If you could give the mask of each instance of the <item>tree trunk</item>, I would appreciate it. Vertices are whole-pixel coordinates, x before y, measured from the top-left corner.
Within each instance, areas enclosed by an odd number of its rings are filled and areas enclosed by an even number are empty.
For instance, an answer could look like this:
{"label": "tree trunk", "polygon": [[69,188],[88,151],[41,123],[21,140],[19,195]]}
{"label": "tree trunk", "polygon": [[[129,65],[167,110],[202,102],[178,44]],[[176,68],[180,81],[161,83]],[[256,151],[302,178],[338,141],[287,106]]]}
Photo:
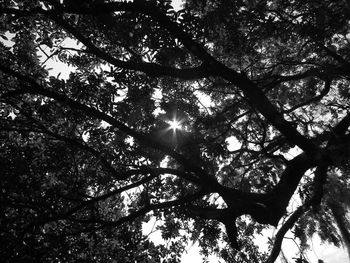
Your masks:
{"label": "tree trunk", "polygon": [[282,249],[281,250],[280,255],[280,259],[282,263],[289,263],[289,262],[286,257]]}

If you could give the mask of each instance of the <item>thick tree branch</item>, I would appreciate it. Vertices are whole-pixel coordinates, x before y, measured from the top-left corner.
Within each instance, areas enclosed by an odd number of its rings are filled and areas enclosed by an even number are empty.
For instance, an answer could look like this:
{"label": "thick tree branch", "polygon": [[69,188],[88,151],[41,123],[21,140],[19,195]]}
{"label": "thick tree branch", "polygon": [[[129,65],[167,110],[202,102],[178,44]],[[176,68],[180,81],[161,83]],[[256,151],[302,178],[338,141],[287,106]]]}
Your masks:
{"label": "thick tree branch", "polygon": [[180,69],[161,65],[154,63],[143,62],[125,61],[117,59],[93,44],[88,37],[86,37],[82,34],[78,30],[63,19],[61,17],[57,16],[55,12],[45,11],[40,9],[30,10],[23,10],[8,8],[0,8],[0,12],[19,15],[25,16],[40,15],[45,15],[54,21],[72,35],[78,40],[86,46],[87,50],[81,50],[84,52],[92,54],[105,61],[119,68],[130,70],[143,72],[151,77],[155,77],[168,76],[178,78],[185,80],[198,79],[207,77],[213,74],[210,70],[208,66],[203,64],[197,67]]}
{"label": "thick tree branch", "polygon": [[136,139],[146,146],[162,151],[172,157],[187,168],[190,171],[194,171],[200,180],[202,186],[212,188],[217,188],[219,185],[215,179],[211,177],[200,167],[199,167],[190,160],[189,160],[182,155],[176,152],[167,146],[160,143],[153,138],[146,134],[141,134],[115,119],[115,118],[100,111],[80,103],[64,95],[56,93],[44,88],[34,80],[2,65],[0,65],[0,70],[30,84],[30,87],[22,89],[18,92],[14,91],[4,95],[2,97],[24,94],[36,94],[45,96],[54,99],[59,102],[72,108],[73,109],[81,111],[88,116],[103,120]]}
{"label": "thick tree branch", "polygon": [[[258,87],[244,75],[238,73],[233,70],[228,68],[210,55],[202,46],[192,39],[190,35],[183,31],[177,23],[172,21],[164,14],[157,9],[157,7],[150,3],[137,1],[133,2],[115,3],[96,5],[89,9],[85,9],[85,13],[92,12],[94,13],[100,10],[99,12],[127,11],[139,12],[150,16],[168,30],[170,34],[179,39],[189,51],[203,61],[202,68],[208,70],[208,67],[216,70],[211,72],[218,76],[221,76],[239,87],[244,93],[250,102],[252,107],[257,108],[262,115],[287,137],[290,142],[295,144],[308,153],[313,153],[317,152],[317,147],[309,140],[303,136],[288,122],[284,119],[282,114],[277,111],[259,87]],[[51,15],[50,17],[80,40],[87,48],[97,56],[107,61],[116,66],[128,69],[142,71],[155,77],[154,72],[157,72],[157,66],[140,64],[129,64],[111,57],[96,47],[86,38],[81,35],[77,30],[62,19],[55,15]],[[71,9],[70,12],[82,12],[82,10]],[[202,77],[210,75],[207,71]]]}
{"label": "thick tree branch", "polygon": [[105,200],[110,197],[115,196],[121,193],[134,188],[145,183],[150,181],[157,177],[160,174],[155,172],[154,173],[150,173],[149,170],[138,169],[136,170],[131,170],[127,173],[130,174],[150,174],[150,175],[136,182],[117,189],[109,192],[105,194],[95,197],[83,202],[80,204],[72,208],[65,212],[61,215],[59,215],[48,220],[56,220],[63,219],[69,217],[80,210],[92,204]]}
{"label": "thick tree branch", "polygon": [[325,83],[325,85],[323,89],[320,93],[320,94],[314,97],[307,100],[296,105],[295,105],[289,109],[282,112],[285,114],[287,114],[299,108],[319,101],[325,96],[329,93],[331,85],[331,81],[330,80],[326,80]]}
{"label": "thick tree branch", "polygon": [[210,207],[204,207],[194,206],[192,205],[187,207],[188,210],[192,217],[193,216],[197,216],[204,219],[211,219],[220,220],[220,219],[224,217],[222,216],[226,213],[224,212],[228,209],[221,209]]}
{"label": "thick tree branch", "polygon": [[334,137],[340,136],[344,135],[349,128],[350,126],[350,113],[349,113],[345,116],[344,116],[342,120],[333,128],[331,132],[333,133]]}
{"label": "thick tree branch", "polygon": [[[210,74],[220,76],[224,78],[239,87],[248,99],[252,107],[257,109],[260,113],[284,135],[285,135],[290,142],[297,145],[307,153],[315,153],[318,149],[312,142],[303,136],[287,121],[284,118],[271,103],[262,90],[243,74],[240,74],[224,65],[209,54],[202,46],[192,39],[190,35],[183,31],[177,23],[172,21],[164,14],[157,9],[152,3],[137,1],[135,2],[122,2],[100,5],[101,9],[109,7],[109,12],[118,11],[130,11],[143,13],[150,16],[158,22],[165,28],[175,37],[179,39],[189,51],[199,58],[203,63],[201,67],[205,72],[202,77],[210,76]],[[127,69],[142,71],[151,76],[155,76],[163,70],[165,70],[159,76],[168,72],[170,74],[168,69],[163,68],[161,69],[155,64],[150,65],[142,63],[132,63],[121,61],[110,56],[93,45],[90,40],[81,35],[78,30],[73,27],[53,12],[46,12],[46,14],[82,42],[88,48],[90,52],[116,66]],[[91,10],[99,7],[94,5]],[[171,76],[178,77],[182,74]],[[208,69],[211,72],[208,74]]]}
{"label": "thick tree branch", "polygon": [[109,63],[117,67],[130,70],[143,72],[149,76],[152,77],[169,76],[184,79],[184,80],[191,79],[196,79],[210,76],[212,74],[209,69],[206,65],[202,65],[194,68],[185,69],[181,69],[164,66],[157,64],[153,63],[141,62],[123,61],[115,58],[110,55],[99,48],[92,43],[89,38],[83,36],[76,28],[72,26],[64,20],[58,17],[50,16],[50,18],[74,36],[78,40],[86,46],[88,52],[93,54],[99,58],[104,60]]}
{"label": "thick tree branch", "polygon": [[[339,137],[346,132],[350,124],[350,114],[348,114],[333,128],[333,136],[331,136],[325,149],[320,151],[314,158],[309,158],[304,154],[300,154],[288,163],[287,166],[281,176],[280,180],[271,193],[271,207],[275,206],[276,219],[282,217],[288,204],[290,199],[297,188],[302,177],[307,170],[317,165],[318,167],[315,172],[314,187],[314,194],[311,201],[313,206],[317,206],[321,201],[323,194],[323,185],[326,183],[327,169],[329,165],[334,164],[334,160],[340,162],[348,158],[347,150],[346,150],[350,142],[350,136]],[[341,157],[339,153],[345,153]]]}
{"label": "thick tree branch", "polygon": [[319,44],[319,47],[324,50],[325,50],[327,54],[333,58],[338,62],[344,66],[346,66],[348,69],[350,66],[350,65],[349,61],[346,60],[341,56],[334,51],[327,47],[321,44]]}
{"label": "thick tree branch", "polygon": [[283,239],[288,230],[292,228],[301,216],[312,206],[318,206],[322,200],[323,192],[323,187],[326,181],[327,171],[328,167],[328,163],[324,162],[315,170],[314,187],[313,196],[301,206],[293,213],[279,230],[276,235],[274,244],[269,257],[266,263],[273,263],[277,258],[281,250],[281,246],[283,241]]}
{"label": "thick tree branch", "polygon": [[[167,147],[162,145],[145,135],[140,134],[121,123],[110,116],[95,109],[89,107],[60,94],[51,91],[42,87],[33,80],[14,71],[0,66],[0,68],[5,72],[31,84],[31,87],[20,91],[24,93],[29,93],[38,94],[49,97],[74,109],[83,111],[86,114],[91,117],[95,117],[103,120],[114,126],[150,147],[160,150],[171,156],[186,167],[187,167],[188,171],[192,171],[196,173],[195,177],[189,174],[183,173],[177,175],[181,176],[201,186],[208,192],[217,192],[224,197],[227,202],[233,204],[233,208],[241,215],[246,213],[255,215],[257,217],[264,212],[256,208],[262,208],[260,203],[264,195],[262,194],[246,193],[219,185],[215,178],[209,176],[203,170],[181,155]],[[264,222],[270,222],[263,218]]]}
{"label": "thick tree branch", "polygon": [[[288,141],[297,145],[309,155],[314,155],[318,150],[317,146],[310,140],[301,135],[290,123],[286,121],[283,117],[271,103],[261,89],[244,75],[236,72],[217,61],[209,54],[186,33],[182,30],[178,24],[172,21],[165,15],[160,12],[155,8],[150,9],[148,5],[132,3],[116,3],[115,8],[119,8],[118,11],[134,11],[141,12],[150,16],[156,20],[169,31],[172,35],[176,37],[195,55],[202,60],[203,65],[209,65],[216,70],[215,74],[224,78],[237,86],[242,90],[252,106],[258,109],[261,114],[288,138]],[[283,174],[279,183],[274,191],[272,196],[276,197],[281,195],[284,197],[277,202],[273,197],[273,203],[267,204],[276,209],[274,223],[282,216],[289,201],[305,171],[314,165],[307,156],[302,155],[291,162]],[[93,45],[88,39],[81,35],[78,31],[63,20],[56,16],[51,18],[71,33],[78,39],[87,46],[88,50],[97,56],[117,66],[124,67],[128,69],[145,71],[137,67],[137,65],[127,65],[120,61],[112,61],[110,57],[106,57],[106,54]],[[228,201],[233,204],[233,200],[241,200],[242,193],[231,189],[224,194]],[[249,195],[251,202],[257,202],[253,196]],[[54,97],[46,91],[42,95]],[[63,101],[55,93],[56,99]],[[133,137],[138,138],[140,134],[134,135]],[[68,102],[68,105],[77,103]],[[144,141],[145,137],[139,140]],[[219,192],[223,192],[221,187]],[[112,124],[114,121],[108,121]],[[127,134],[131,134],[129,130]]]}
{"label": "thick tree branch", "polygon": [[295,81],[307,78],[307,77],[320,76],[321,74],[321,70],[316,68],[312,68],[298,74],[290,75],[273,75],[268,78],[273,80],[271,82],[267,84],[267,86],[269,89],[278,85],[284,82]]}
{"label": "thick tree branch", "polygon": [[286,209],[291,198],[298,186],[301,179],[304,175],[307,170],[315,166],[315,163],[304,154],[300,154],[288,163],[287,166],[282,174],[280,179],[278,183],[274,188],[271,193],[271,205],[273,208],[276,218],[276,223],[283,216],[286,211]]}
{"label": "thick tree branch", "polygon": [[[39,127],[36,129],[26,129],[25,131],[30,131],[32,132],[46,134],[56,139],[67,143],[73,146],[77,147],[90,153],[98,159],[99,159],[106,169],[111,172],[112,175],[119,180],[127,180],[130,176],[138,173],[138,170],[130,170],[127,172],[119,172],[114,169],[110,163],[103,157],[102,153],[96,150],[79,139],[77,138],[69,138],[60,134],[53,132],[44,126],[44,125],[15,105],[11,103],[12,107],[16,108],[16,109],[21,111],[24,116],[29,119]],[[175,169],[167,168],[156,168],[142,167],[143,173],[147,173],[170,174],[175,175],[179,177],[194,183],[201,186],[201,182],[199,178],[189,173]],[[22,128],[10,127],[1,127],[0,130],[17,131],[24,131],[23,127]],[[20,124],[18,126],[24,126]]]}
{"label": "thick tree branch", "polygon": [[[120,175],[114,168],[108,160],[104,157],[102,153],[92,147],[88,145],[80,139],[76,138],[70,138],[51,131],[47,127],[25,111],[19,107],[12,103],[8,103],[13,107],[20,111],[22,115],[38,126],[38,128],[34,130],[34,129],[31,130],[32,132],[44,134],[48,135],[56,139],[64,142],[68,144],[76,147],[90,153],[98,159],[106,170],[108,171],[115,177],[119,180],[124,180],[127,178]],[[9,127],[7,128],[12,129],[16,127]],[[21,91],[24,92],[23,88]],[[13,95],[17,93],[10,94]],[[20,124],[16,126],[20,126]],[[20,131],[20,129],[17,130]]]}
{"label": "thick tree branch", "polygon": [[313,192],[312,197],[308,200],[293,213],[284,224],[277,233],[275,239],[274,245],[272,251],[271,249],[270,255],[266,263],[273,263],[277,258],[280,252],[283,239],[288,230],[289,230],[294,226],[297,221],[311,206],[316,207],[320,205],[323,195],[324,191],[323,190],[324,184],[326,183],[327,171],[329,163],[327,160],[323,160],[317,168],[315,172],[315,176],[313,184]]}
{"label": "thick tree branch", "polygon": [[[226,80],[230,81],[239,87],[244,93],[248,99],[252,107],[257,109],[263,116],[285,136],[290,143],[297,145],[303,150],[307,153],[312,155],[317,152],[317,147],[312,141],[301,135],[291,123],[285,120],[282,113],[278,112],[276,108],[271,103],[262,90],[249,79],[243,75],[239,74],[235,76],[233,71],[226,67],[221,67],[221,74]],[[215,68],[220,68],[220,65]]]}
{"label": "thick tree branch", "polygon": [[203,197],[206,193],[202,191],[197,192],[171,201],[166,201],[161,203],[153,204],[148,205],[143,207],[136,211],[115,221],[108,221],[96,219],[86,220],[81,220],[73,218],[66,218],[67,220],[78,221],[82,223],[96,223],[101,225],[97,229],[108,227],[115,227],[134,220],[137,218],[142,216],[148,213],[148,212],[163,209],[168,209],[177,206],[181,206],[185,207],[187,203],[191,202]]}
{"label": "thick tree branch", "polygon": [[143,12],[155,19],[163,26],[174,36],[178,38],[184,45],[188,49],[195,55],[202,60],[204,64],[209,65],[215,69],[217,75],[222,77],[239,87],[248,99],[252,107],[258,109],[259,112],[279,130],[288,138],[290,142],[294,143],[308,153],[314,153],[317,151],[317,147],[309,140],[303,136],[288,122],[284,119],[282,114],[278,112],[268,99],[261,89],[257,86],[243,74],[240,74],[229,68],[214,58],[200,45],[196,42],[186,33],[179,27],[179,25],[172,21],[165,15],[160,12],[155,8],[143,7]]}
{"label": "thick tree branch", "polygon": [[207,62],[210,66],[210,61],[216,61],[203,47],[192,39],[192,36],[184,31],[179,24],[173,21],[165,14],[159,10],[157,6],[153,3],[148,1],[133,1],[131,2],[118,2],[110,3],[94,4],[89,7],[66,7],[61,10],[69,13],[84,14],[92,14],[94,15],[125,11],[126,12],[135,12],[144,14],[149,16],[160,24],[167,29],[170,34],[175,38],[179,39],[190,52],[196,56],[201,60]]}
{"label": "thick tree branch", "polygon": [[285,223],[279,230],[276,235],[274,245],[269,257],[266,262],[267,263],[274,263],[278,256],[281,250],[281,247],[283,239],[288,230],[289,230],[294,226],[297,221],[307,210],[309,206],[308,204],[303,204],[305,205],[300,206],[288,219]]}

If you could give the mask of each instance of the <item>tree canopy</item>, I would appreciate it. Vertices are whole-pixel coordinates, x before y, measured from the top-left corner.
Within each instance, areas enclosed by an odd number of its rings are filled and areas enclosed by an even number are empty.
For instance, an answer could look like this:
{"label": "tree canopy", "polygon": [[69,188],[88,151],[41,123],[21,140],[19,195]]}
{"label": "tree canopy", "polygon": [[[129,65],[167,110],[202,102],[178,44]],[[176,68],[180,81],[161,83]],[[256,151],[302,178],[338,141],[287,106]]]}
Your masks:
{"label": "tree canopy", "polygon": [[[317,233],[322,240],[338,246],[350,244],[349,220],[350,192],[349,160],[350,150],[350,1],[313,0],[309,1],[245,0],[230,1],[218,0],[207,1],[185,0],[180,10],[174,10],[169,0],[146,1],[80,0],[3,0],[0,6],[0,110],[1,114],[0,125],[0,231],[1,259],[8,262],[179,262],[188,244],[199,243],[203,256],[214,255],[227,262],[260,262],[273,263],[278,257],[285,234],[291,230],[302,249],[307,249],[309,237]],[[269,251],[261,253],[255,239],[266,227],[278,227],[275,237],[269,240]],[[143,230],[143,225],[156,219],[156,230],[160,232],[164,242],[157,245]],[[49,63],[60,63],[62,72],[71,71],[68,78],[50,74]]]}

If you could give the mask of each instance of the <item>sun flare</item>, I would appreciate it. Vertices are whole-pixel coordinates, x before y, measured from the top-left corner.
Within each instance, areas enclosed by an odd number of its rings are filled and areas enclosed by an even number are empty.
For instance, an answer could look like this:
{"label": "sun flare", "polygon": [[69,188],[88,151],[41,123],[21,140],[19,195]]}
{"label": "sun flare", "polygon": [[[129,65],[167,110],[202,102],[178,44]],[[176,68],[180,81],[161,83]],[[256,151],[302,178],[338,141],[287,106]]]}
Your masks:
{"label": "sun flare", "polygon": [[181,122],[175,119],[171,120],[168,122],[169,126],[169,128],[173,130],[174,131],[178,130],[182,128],[181,126]]}

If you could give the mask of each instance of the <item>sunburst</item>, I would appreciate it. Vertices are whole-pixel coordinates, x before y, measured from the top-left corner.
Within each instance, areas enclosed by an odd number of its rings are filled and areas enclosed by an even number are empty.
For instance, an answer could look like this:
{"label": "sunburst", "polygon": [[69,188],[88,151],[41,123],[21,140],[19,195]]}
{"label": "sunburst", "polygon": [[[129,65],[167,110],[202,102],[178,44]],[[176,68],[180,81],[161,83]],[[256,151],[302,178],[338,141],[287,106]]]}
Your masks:
{"label": "sunburst", "polygon": [[167,123],[169,124],[169,128],[173,130],[175,132],[177,130],[181,130],[182,128],[181,121],[178,120],[174,118],[174,119],[168,121]]}

